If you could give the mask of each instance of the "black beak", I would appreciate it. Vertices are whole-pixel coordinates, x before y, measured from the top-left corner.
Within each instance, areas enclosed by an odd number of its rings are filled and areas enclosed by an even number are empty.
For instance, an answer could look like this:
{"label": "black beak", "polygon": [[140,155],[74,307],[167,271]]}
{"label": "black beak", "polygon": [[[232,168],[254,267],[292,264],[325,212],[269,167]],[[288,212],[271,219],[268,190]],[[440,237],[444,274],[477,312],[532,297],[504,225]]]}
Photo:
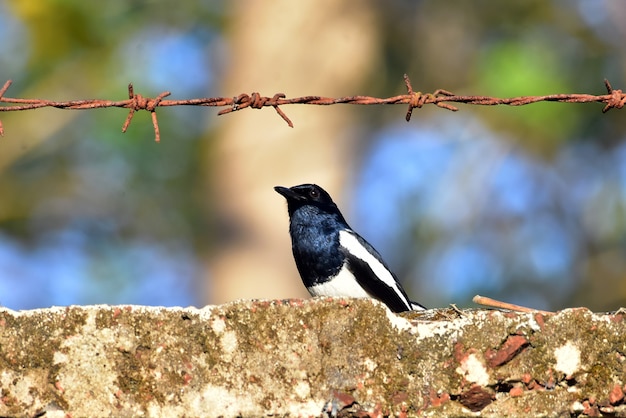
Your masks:
{"label": "black beak", "polygon": [[301,195],[293,191],[292,189],[280,186],[277,186],[273,188],[275,191],[285,197],[288,201],[291,200],[302,200],[303,198]]}

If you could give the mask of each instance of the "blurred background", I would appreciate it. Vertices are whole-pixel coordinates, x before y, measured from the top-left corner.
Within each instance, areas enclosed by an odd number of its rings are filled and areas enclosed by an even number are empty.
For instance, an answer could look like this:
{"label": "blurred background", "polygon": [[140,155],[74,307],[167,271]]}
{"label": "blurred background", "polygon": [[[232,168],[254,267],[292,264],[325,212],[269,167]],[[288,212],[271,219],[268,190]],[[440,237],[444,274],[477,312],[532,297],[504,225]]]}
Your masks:
{"label": "blurred background", "polygon": [[[316,182],[333,195],[350,224],[380,251],[414,299],[429,307],[471,306],[475,293],[544,310],[584,305],[599,312],[626,306],[626,121],[623,109],[601,114],[602,105],[542,103],[518,108],[463,106],[455,113],[433,107],[414,110],[410,123],[404,122],[405,106],[283,106],[296,126],[291,130],[272,109],[246,110],[219,117],[215,108],[182,107],[158,109],[162,143],[156,144],[148,112],[137,113],[127,133],[120,130],[128,111],[121,109],[71,111],[52,109],[0,113],[6,134],[0,140],[0,305],[20,309],[76,304],[206,305],[244,298],[307,298],[291,256],[286,205],[272,186]],[[174,99],[239,95],[256,91],[262,94],[387,97],[406,93],[401,75],[409,74],[415,91],[430,92],[442,87],[455,93],[503,97],[563,93],[605,94],[604,77],[617,89],[626,86],[626,3],[606,0],[446,1],[335,2],[331,0],[225,1],[109,1],[100,5],[79,0],[0,0],[0,83],[13,79],[7,97],[52,99],[126,99],[129,81],[141,95],[153,97],[168,89]]]}

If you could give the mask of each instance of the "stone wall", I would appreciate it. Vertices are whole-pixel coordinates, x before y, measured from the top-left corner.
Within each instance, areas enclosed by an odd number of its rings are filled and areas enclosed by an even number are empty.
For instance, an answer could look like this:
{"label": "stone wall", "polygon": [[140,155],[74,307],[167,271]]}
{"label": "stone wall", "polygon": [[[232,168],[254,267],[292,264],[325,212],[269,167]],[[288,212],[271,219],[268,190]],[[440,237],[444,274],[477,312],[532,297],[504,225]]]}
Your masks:
{"label": "stone wall", "polygon": [[243,301],[200,309],[129,306],[95,306],[56,308],[18,312],[0,309],[0,416],[258,416],[272,415],[311,416],[329,415],[344,416],[541,416],[626,416],[624,397],[626,378],[626,323],[624,314],[595,314],[585,309],[566,310],[553,315],[506,313],[497,311],[444,309],[395,315],[371,300],[321,300]]}

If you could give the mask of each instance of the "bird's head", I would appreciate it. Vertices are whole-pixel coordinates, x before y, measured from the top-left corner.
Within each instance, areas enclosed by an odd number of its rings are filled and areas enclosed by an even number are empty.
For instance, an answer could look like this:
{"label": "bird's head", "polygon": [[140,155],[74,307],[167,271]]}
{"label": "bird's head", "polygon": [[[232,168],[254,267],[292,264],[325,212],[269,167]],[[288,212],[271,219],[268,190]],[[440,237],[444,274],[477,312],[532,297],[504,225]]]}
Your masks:
{"label": "bird's head", "polygon": [[289,188],[278,186],[274,187],[275,191],[284,196],[287,201],[289,214],[292,215],[298,208],[305,207],[316,208],[320,212],[341,215],[336,205],[328,193],[323,189],[317,185],[313,184],[303,184]]}

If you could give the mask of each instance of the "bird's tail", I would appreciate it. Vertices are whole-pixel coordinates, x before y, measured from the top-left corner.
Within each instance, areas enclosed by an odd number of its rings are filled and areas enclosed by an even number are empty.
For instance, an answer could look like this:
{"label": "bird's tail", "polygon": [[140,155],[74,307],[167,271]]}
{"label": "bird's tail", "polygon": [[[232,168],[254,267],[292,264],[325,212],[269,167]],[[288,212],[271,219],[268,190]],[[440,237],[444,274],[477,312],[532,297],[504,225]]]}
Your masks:
{"label": "bird's tail", "polygon": [[426,310],[427,308],[422,305],[418,303],[413,301],[409,301],[411,308],[411,310],[416,310],[414,311],[422,310]]}

